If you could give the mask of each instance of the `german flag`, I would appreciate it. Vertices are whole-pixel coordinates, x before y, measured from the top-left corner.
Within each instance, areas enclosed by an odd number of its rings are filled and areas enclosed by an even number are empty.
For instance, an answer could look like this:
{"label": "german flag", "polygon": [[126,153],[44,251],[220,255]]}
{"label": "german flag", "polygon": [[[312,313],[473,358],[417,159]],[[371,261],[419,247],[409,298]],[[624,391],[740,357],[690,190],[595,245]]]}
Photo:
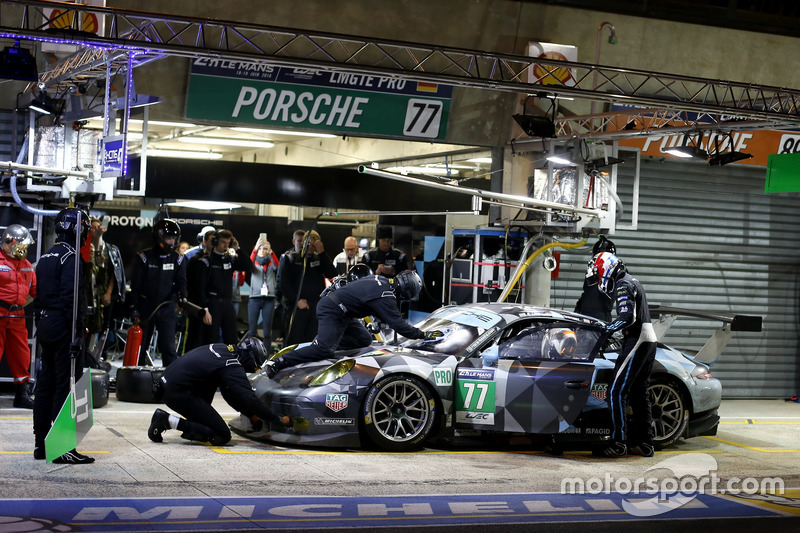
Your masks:
{"label": "german flag", "polygon": [[417,92],[429,92],[436,93],[438,90],[438,84],[434,83],[422,82],[417,82]]}

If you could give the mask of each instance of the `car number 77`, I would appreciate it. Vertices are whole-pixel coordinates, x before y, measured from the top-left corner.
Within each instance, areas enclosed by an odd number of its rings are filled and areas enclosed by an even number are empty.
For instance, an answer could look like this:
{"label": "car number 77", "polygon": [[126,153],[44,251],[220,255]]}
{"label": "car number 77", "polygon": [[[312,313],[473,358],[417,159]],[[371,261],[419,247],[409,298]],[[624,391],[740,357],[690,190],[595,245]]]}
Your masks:
{"label": "car number 77", "polygon": [[[464,400],[463,409],[472,410],[482,410],[484,405],[489,387],[489,383],[482,383],[462,382],[462,386],[467,389],[465,398]],[[479,394],[476,400],[476,404],[472,406],[473,396],[477,387]]]}

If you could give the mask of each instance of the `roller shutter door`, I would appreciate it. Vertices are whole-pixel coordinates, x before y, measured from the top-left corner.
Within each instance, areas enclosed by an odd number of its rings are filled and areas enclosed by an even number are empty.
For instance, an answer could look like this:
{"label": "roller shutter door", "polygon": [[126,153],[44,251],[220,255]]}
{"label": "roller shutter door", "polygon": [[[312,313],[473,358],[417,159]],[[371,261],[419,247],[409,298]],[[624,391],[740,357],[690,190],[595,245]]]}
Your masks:
{"label": "roller shutter door", "polygon": [[[800,392],[798,340],[800,287],[798,269],[800,261],[800,210],[798,193],[765,194],[764,189],[765,169],[732,165],[716,167],[696,163],[650,160],[641,161],[639,221],[637,231],[617,231],[611,238],[632,274],[641,280],[647,292],[650,303],[727,313],[763,315],[763,331],[759,333],[735,333],[712,372],[723,384],[725,398],[784,397]],[[591,250],[585,247],[578,250],[563,250],[559,278],[552,283],[551,306],[572,309],[578,296]],[[679,318],[667,334],[666,342],[680,348],[698,351],[717,326],[706,321]],[[633,165],[618,167],[620,195],[629,213]]]}

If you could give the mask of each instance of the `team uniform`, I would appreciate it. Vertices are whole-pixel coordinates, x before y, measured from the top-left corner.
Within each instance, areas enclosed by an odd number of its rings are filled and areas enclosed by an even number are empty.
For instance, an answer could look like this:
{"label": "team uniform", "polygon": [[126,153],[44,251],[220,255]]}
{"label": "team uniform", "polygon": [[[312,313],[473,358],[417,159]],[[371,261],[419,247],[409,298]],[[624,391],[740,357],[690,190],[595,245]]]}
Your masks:
{"label": "team uniform", "polygon": [[378,272],[378,266],[382,264],[388,267],[394,267],[394,274],[390,275],[384,274],[380,274],[390,278],[394,277],[401,272],[409,269],[407,254],[398,249],[392,247],[385,252],[376,247],[368,250],[361,258],[361,262],[367,264],[374,272]]}
{"label": "team uniform", "polygon": [[134,311],[144,320],[158,307],[153,318],[143,324],[142,352],[148,347],[154,330],[158,331],[158,349],[162,356],[162,366],[168,366],[177,359],[175,340],[177,320],[175,305],[158,306],[164,302],[177,302],[186,297],[186,258],[171,250],[167,251],[160,247],[154,247],[137,253],[132,273],[130,300]]}
{"label": "team uniform", "polygon": [[[183,432],[181,438],[209,443],[222,446],[231,440],[231,433],[227,424],[211,404],[218,387],[226,402],[234,409],[248,417],[255,417],[273,424],[284,424],[282,420],[257,398],[245,373],[255,371],[254,362],[241,361],[241,348],[223,344],[212,344],[197,348],[187,353],[168,368],[161,377],[161,388],[164,403],[184,417],[171,426],[168,421],[169,414],[158,409],[154,414],[149,433],[150,438],[156,442],[162,442],[161,432],[168,429],[177,429]],[[266,354],[259,340],[255,338],[265,358]]]}
{"label": "team uniform", "polygon": [[253,267],[247,256],[241,254],[233,255],[227,253],[221,254],[214,251],[200,258],[197,267],[198,296],[200,300],[197,305],[207,308],[212,318],[211,328],[204,328],[203,344],[218,341],[217,337],[221,328],[223,341],[227,344],[235,344],[238,339],[238,333],[236,323],[236,315],[232,299],[233,293],[232,274],[236,271],[248,271]]}
{"label": "team uniform", "polygon": [[26,302],[28,295],[35,297],[37,288],[35,272],[30,262],[24,258],[19,259],[9,256],[4,250],[0,255],[0,360],[5,354],[14,383],[18,385],[27,383],[30,378],[29,366],[31,361],[28,334],[23,306]]}
{"label": "team uniform", "polygon": [[[336,271],[330,258],[325,252],[318,254],[308,252],[305,257],[305,266],[301,253],[292,251],[284,253],[280,263],[278,276],[280,291],[284,298],[286,315],[291,322],[289,330],[284,342],[284,346],[309,341],[313,339],[317,333],[316,308],[322,292],[325,288],[325,279],[336,277]],[[297,309],[297,302],[301,299],[305,299],[308,305],[308,309]]]}
{"label": "team uniform", "polygon": [[283,356],[283,367],[290,366],[331,357],[336,349],[348,349],[368,346],[373,338],[359,319],[372,315],[376,316],[399,334],[412,339],[424,338],[422,331],[406,322],[401,315],[398,307],[393,284],[388,278],[378,275],[372,275],[357,280],[327,293],[317,306],[318,334],[311,344]]}

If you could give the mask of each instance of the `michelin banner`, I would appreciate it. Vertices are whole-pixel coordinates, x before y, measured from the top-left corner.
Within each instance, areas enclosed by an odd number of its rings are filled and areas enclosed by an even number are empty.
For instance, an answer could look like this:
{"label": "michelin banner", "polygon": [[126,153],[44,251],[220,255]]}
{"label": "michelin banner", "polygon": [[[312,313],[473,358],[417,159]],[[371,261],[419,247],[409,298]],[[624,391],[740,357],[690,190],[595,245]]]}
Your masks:
{"label": "michelin banner", "polygon": [[261,63],[221,59],[199,58],[192,63],[187,98],[186,118],[265,127],[310,130],[333,133],[404,138],[445,139],[453,87],[440,84],[415,81],[393,77],[291,67],[282,67]]}

